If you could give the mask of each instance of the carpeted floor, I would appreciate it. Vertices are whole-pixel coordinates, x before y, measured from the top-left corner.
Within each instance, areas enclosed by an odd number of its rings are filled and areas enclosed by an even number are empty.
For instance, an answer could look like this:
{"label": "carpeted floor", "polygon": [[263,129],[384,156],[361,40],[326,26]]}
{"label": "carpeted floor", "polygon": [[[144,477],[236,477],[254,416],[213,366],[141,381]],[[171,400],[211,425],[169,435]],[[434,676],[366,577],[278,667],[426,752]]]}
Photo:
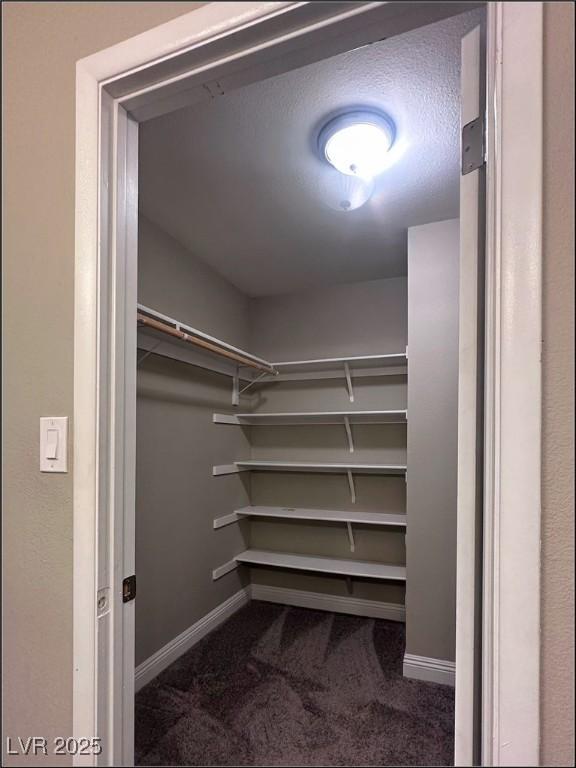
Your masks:
{"label": "carpeted floor", "polygon": [[422,766],[451,765],[453,757],[453,688],[402,678],[404,625],[398,623],[252,602],[179,659],[136,695],[136,766]]}

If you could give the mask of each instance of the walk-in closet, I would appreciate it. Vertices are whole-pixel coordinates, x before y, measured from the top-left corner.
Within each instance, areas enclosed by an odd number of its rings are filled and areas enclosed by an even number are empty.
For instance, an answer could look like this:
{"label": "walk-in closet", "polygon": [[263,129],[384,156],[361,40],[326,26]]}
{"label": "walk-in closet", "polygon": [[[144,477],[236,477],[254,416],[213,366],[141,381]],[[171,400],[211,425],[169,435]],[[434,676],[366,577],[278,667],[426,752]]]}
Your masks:
{"label": "walk-in closet", "polygon": [[[244,73],[207,83],[187,106],[141,123],[139,136],[138,311],[136,490],[136,681],[135,744],[137,765],[453,765],[456,604],[456,521],[458,442],[460,113],[462,39],[482,23],[482,9],[476,9],[303,66],[256,79]],[[350,140],[360,160],[349,163]]]}

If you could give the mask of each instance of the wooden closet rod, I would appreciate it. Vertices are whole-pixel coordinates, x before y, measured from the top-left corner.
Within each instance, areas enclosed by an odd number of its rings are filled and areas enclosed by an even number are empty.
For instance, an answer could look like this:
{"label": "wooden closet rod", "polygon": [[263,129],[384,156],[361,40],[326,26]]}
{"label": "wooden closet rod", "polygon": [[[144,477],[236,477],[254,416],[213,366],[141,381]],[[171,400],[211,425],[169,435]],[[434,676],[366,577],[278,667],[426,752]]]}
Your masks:
{"label": "wooden closet rod", "polygon": [[272,374],[278,373],[271,365],[267,365],[255,361],[200,338],[188,334],[183,331],[141,313],[137,314],[138,325],[143,325],[214,353],[232,360],[244,366],[246,366]]}

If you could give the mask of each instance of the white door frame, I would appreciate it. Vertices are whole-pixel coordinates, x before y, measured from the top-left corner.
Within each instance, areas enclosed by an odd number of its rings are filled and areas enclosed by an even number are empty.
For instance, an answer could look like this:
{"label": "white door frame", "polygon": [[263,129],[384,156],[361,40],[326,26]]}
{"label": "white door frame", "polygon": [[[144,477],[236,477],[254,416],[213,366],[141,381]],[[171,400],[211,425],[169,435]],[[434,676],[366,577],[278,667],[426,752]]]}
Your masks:
{"label": "white door frame", "polygon": [[[241,57],[244,73],[265,66],[270,74],[341,51],[342,41],[365,37],[366,14],[378,14],[382,25],[374,24],[374,40],[440,19],[446,4],[400,3],[214,2],[77,63],[76,116],[76,214],[74,396],[74,637],[73,732],[76,737],[102,736],[106,747],[98,763],[118,765],[129,762],[133,723],[122,702],[133,695],[133,682],[122,675],[133,662],[131,644],[123,642],[123,624],[129,604],[122,607],[120,589],[130,563],[125,552],[124,509],[133,503],[133,487],[124,468],[133,462],[134,395],[130,379],[135,345],[135,222],[125,216],[136,191],[136,121],[200,99],[205,92],[201,82],[230,74]],[[488,128],[486,278],[485,486],[482,749],[484,765],[539,765],[539,741],[541,389],[542,135],[543,2],[492,2],[488,4],[487,55]],[[96,764],[94,756],[75,756],[75,765]]]}

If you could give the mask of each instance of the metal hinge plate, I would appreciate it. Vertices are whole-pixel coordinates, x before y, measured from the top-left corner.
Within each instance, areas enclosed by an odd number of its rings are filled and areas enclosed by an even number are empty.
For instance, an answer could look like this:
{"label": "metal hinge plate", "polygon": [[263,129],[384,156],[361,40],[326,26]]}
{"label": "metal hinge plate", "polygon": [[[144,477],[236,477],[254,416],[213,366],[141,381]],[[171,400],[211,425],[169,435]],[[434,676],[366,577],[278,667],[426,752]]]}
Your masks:
{"label": "metal hinge plate", "polygon": [[136,595],[136,577],[137,576],[133,575],[128,577],[123,580],[123,587],[122,594],[124,603],[128,602],[134,599]]}
{"label": "metal hinge plate", "polygon": [[474,120],[466,124],[462,129],[462,163],[461,174],[465,175],[483,166],[485,161],[484,122],[482,117],[479,117]]}

